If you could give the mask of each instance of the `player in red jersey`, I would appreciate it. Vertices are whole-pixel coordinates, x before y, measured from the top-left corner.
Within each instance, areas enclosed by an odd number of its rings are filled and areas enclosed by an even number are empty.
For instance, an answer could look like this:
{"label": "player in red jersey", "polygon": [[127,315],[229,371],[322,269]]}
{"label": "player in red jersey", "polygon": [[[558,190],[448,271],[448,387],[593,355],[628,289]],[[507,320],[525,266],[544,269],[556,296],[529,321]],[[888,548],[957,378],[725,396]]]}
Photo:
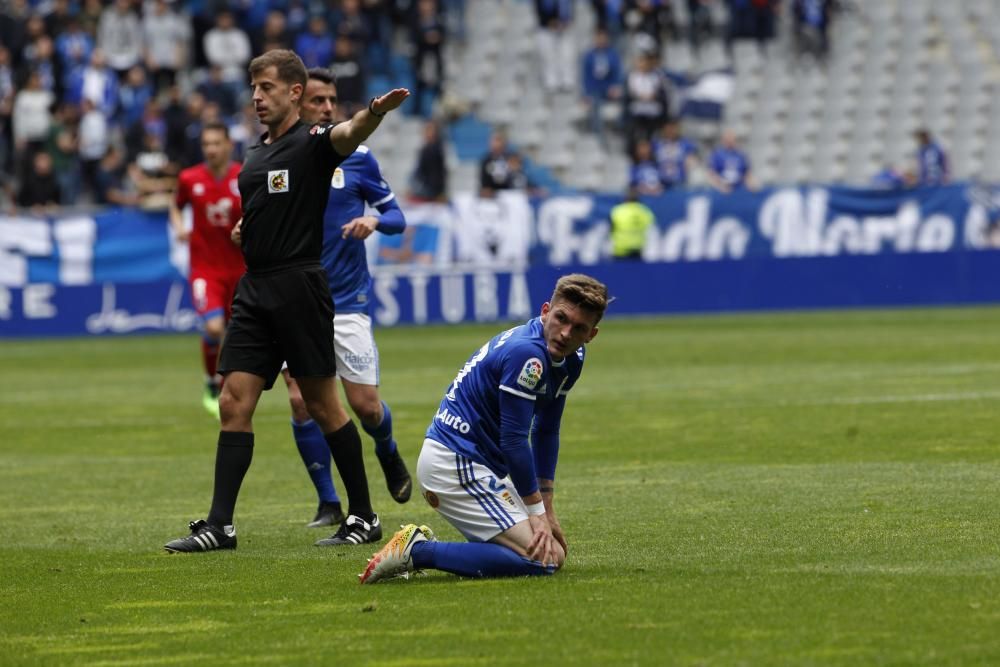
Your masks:
{"label": "player in red jersey", "polygon": [[[201,145],[205,161],[180,173],[174,198],[171,202],[169,213],[170,223],[178,239],[190,244],[190,282],[193,301],[203,325],[202,352],[207,382],[202,404],[212,415],[219,416],[218,398],[223,379],[216,371],[219,347],[228,321],[235,288],[246,267],[240,248],[230,241],[230,232],[242,215],[241,202],[237,179],[242,165],[231,160],[232,146],[226,126],[220,123],[209,123],[204,126],[201,135]],[[190,232],[185,225],[180,211],[187,205],[192,206],[193,224]]]}

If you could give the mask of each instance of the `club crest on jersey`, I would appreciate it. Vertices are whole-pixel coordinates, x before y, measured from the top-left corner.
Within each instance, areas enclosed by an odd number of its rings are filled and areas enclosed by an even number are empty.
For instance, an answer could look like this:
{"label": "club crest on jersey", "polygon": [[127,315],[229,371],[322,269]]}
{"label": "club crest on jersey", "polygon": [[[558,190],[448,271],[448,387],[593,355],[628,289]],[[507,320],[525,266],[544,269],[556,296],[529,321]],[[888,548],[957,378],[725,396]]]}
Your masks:
{"label": "club crest on jersey", "polygon": [[423,495],[426,500],[431,507],[436,509],[440,506],[440,501],[437,495],[430,491],[425,491]]}
{"label": "club crest on jersey", "polygon": [[236,197],[241,197],[239,189],[238,180],[234,178],[229,181],[229,186],[231,194]]}
{"label": "club crest on jersey", "polygon": [[331,186],[335,189],[343,189],[345,186],[345,174],[342,168],[337,167],[334,172],[331,181]]}
{"label": "club crest on jersey", "polygon": [[205,191],[205,187],[203,183],[195,183],[192,188],[192,191],[195,196],[200,196],[204,195]]}
{"label": "club crest on jersey", "polygon": [[287,169],[282,170],[268,171],[268,193],[284,193],[289,191],[289,174]]}
{"label": "club crest on jersey", "polygon": [[544,366],[539,358],[531,358],[525,364],[521,370],[516,383],[530,390],[535,390],[542,376]]}

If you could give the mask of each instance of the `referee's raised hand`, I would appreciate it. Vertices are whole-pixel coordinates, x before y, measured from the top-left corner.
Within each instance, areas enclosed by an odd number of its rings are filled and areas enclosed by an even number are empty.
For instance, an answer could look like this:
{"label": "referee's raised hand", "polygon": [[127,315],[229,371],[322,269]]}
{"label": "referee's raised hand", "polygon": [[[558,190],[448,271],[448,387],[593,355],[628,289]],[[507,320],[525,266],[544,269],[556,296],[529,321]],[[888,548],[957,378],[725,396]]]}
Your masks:
{"label": "referee's raised hand", "polygon": [[404,88],[397,88],[372,99],[369,108],[375,115],[380,116],[399,107],[410,94],[409,90]]}
{"label": "referee's raised hand", "polygon": [[343,156],[351,155],[357,148],[379,125],[382,119],[388,112],[398,108],[410,94],[409,89],[399,88],[380,96],[371,98],[366,109],[360,110],[346,122],[333,126],[328,134],[331,143],[337,152]]}

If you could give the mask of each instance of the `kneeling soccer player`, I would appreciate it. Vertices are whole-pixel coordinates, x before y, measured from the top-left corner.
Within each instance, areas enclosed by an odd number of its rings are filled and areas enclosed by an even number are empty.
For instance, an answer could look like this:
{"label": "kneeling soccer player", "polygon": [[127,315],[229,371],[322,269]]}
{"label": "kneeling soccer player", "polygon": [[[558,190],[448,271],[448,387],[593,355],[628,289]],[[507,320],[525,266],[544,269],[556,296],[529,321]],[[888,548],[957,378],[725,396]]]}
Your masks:
{"label": "kneeling soccer player", "polygon": [[554,477],[559,447],[559,429],[567,394],[579,378],[584,360],[584,346],[598,334],[598,324],[608,304],[607,287],[589,276],[574,274],[559,278],[550,302],[543,304],[540,317],[493,337],[468,360],[448,389],[424,440],[416,471],[426,501],[468,539],[467,543],[437,542],[427,526],[406,525],[369,561],[360,583],[371,583],[425,569],[437,569],[468,577],[522,576],[551,574],[564,564],[567,542],[553,508]]}

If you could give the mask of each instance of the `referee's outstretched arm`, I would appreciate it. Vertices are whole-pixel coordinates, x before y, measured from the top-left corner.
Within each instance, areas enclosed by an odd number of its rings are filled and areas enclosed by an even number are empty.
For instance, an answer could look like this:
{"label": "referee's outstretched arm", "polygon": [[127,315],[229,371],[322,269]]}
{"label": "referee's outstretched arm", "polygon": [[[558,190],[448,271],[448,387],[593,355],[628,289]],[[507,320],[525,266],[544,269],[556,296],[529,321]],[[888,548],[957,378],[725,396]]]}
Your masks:
{"label": "referee's outstretched arm", "polygon": [[406,88],[397,88],[381,96],[372,98],[369,103],[368,108],[358,111],[351,119],[332,128],[329,135],[332,146],[342,156],[350,156],[364,140],[368,138],[377,127],[385,114],[399,107],[410,94]]}

